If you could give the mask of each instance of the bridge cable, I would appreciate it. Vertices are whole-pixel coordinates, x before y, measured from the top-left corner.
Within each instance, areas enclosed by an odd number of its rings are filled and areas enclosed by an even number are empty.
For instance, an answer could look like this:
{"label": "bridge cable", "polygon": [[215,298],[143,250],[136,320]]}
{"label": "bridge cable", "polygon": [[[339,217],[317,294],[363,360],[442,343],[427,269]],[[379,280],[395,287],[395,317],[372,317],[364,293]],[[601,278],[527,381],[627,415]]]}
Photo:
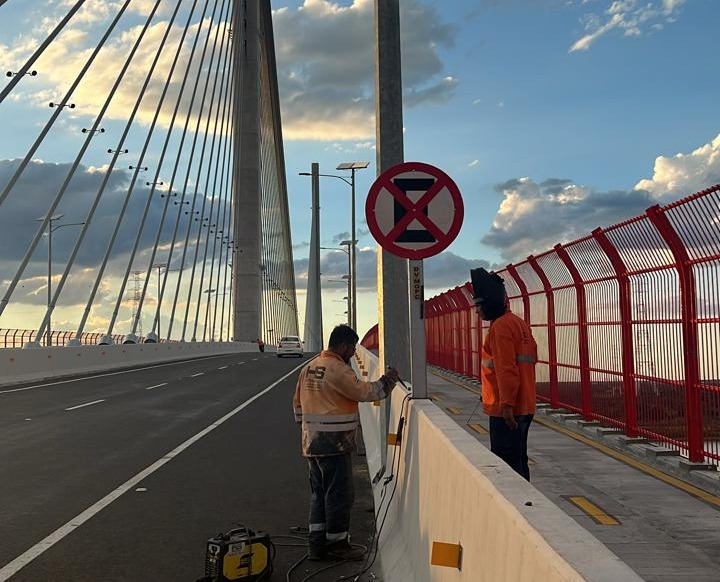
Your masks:
{"label": "bridge cable", "polygon": [[[214,78],[209,109],[204,132],[204,141],[196,178],[196,194],[198,186],[201,182],[201,172],[205,169],[205,182],[202,191],[203,200],[200,212],[196,239],[194,245],[194,257],[192,263],[192,269],[189,281],[182,333],[181,338],[185,336],[194,285],[203,228],[206,228],[206,238],[202,265],[197,308],[192,336],[192,340],[195,341],[198,321],[198,313],[204,286],[204,274],[207,257],[207,245],[209,241],[209,234],[212,229],[212,216],[216,195],[213,189],[210,209],[206,217],[206,208],[208,196],[208,190],[218,134],[218,122],[221,106],[225,107],[220,99],[215,100],[218,84],[221,88],[221,94],[226,81],[227,58],[229,50],[225,51],[225,41],[228,35],[223,33],[220,50],[223,55],[222,65],[218,64]],[[210,130],[211,117],[213,105],[215,105],[214,127],[212,131],[211,146],[207,166],[203,168],[206,144]],[[216,26],[216,32],[215,43],[217,43],[217,34],[222,27]],[[190,233],[191,221],[188,225],[188,236]],[[227,20],[228,12],[226,9],[225,20]],[[212,68],[208,68],[209,75]],[[208,298],[212,294],[208,292]]]}
{"label": "bridge cable", "polygon": [[[173,133],[178,112],[185,93],[185,88],[192,68],[196,47],[204,27],[205,16],[210,0],[206,0],[190,53],[169,126],[158,162],[148,201],[148,206],[155,191]],[[142,311],[142,307],[146,294],[152,268],[159,244],[169,203],[169,198],[175,196],[172,190],[175,174],[174,172],[168,187],[168,199],[158,226],[155,242],[152,249],[144,282],[137,307],[136,318]],[[131,256],[128,262],[108,328],[107,334],[111,335],[121,304],[125,288],[139,244],[142,230],[139,230]],[[182,37],[182,41],[190,27],[192,16],[196,7],[195,0]],[[165,281],[169,270],[170,260],[165,271]],[[174,204],[179,205],[179,214],[183,205],[174,200]],[[153,324],[152,332],[156,330],[157,318]],[[183,47],[180,41],[178,50],[178,54]],[[184,133],[179,148],[181,153]],[[159,105],[156,115],[159,115],[161,105]],[[137,328],[134,320],[132,329]]]}
{"label": "bridge cable", "polygon": [[[60,21],[43,42],[30,57],[27,61],[16,73],[11,80],[0,93],[0,104],[6,98],[23,76],[24,77],[29,71],[32,66],[43,53],[48,46],[52,43],[65,26],[72,18],[86,0],[78,0],[74,6],[70,9],[64,18]],[[0,0],[0,8],[4,4],[6,0]],[[0,205],[2,201],[2,197],[0,197]]]}
{"label": "bridge cable", "polygon": [[[8,288],[5,296],[0,303],[0,313],[1,315],[9,301],[11,295],[23,274],[52,216],[63,197],[78,167],[96,132],[100,131],[98,127],[114,96],[116,90],[129,65],[129,58],[124,65],[103,105],[100,110],[91,128],[85,132],[87,135],[60,189],[56,195],[41,225],[29,247],[22,262]],[[148,27],[149,21],[141,31],[131,51],[131,57],[137,49]],[[119,17],[113,22],[113,28]],[[18,169],[14,177],[19,175]],[[121,12],[127,7],[127,2]],[[93,55],[97,54],[97,50]]]}
{"label": "bridge cable", "polygon": [[[173,184],[177,175],[178,167],[181,160],[191,118],[196,105],[196,97],[201,78],[199,73],[195,79],[187,115],[185,119],[182,136],[172,173],[171,184]],[[204,97],[197,115],[197,122],[193,136],[190,155],[186,161],[187,169],[180,200],[180,207],[185,206],[188,189],[188,183],[189,173],[192,167],[197,140],[200,121],[202,117],[202,108],[204,104]],[[171,264],[180,226],[181,212],[176,219],[168,255],[168,264]],[[199,62],[198,71],[202,71],[204,65],[211,34],[211,28],[209,25]],[[165,270],[156,313],[159,313],[159,308],[165,295],[169,272]],[[174,322],[176,303],[172,303],[171,308],[171,314],[169,318],[167,329],[167,338],[170,339]],[[193,197],[190,203],[190,210],[185,212],[191,223],[195,212],[196,196]],[[219,0],[215,0],[212,15],[210,19],[211,26],[216,20]],[[183,258],[179,266],[177,288],[180,284],[184,267],[184,253]],[[136,330],[139,317],[139,310],[132,327]],[[148,275],[152,266],[148,264]],[[174,300],[177,301],[177,292]]]}
{"label": "bridge cable", "polygon": [[[117,24],[127,8],[131,0],[126,0],[116,16],[102,37],[87,61],[66,93],[61,99],[50,118],[23,159],[3,191],[0,195],[0,206],[4,202],[29,163],[33,159],[34,155],[67,103],[70,96],[81,82],[103,46],[114,30]],[[38,240],[46,228],[50,217],[59,203],[57,198],[50,211],[38,231]],[[0,303],[0,315],[2,312],[15,285],[10,285],[12,287]],[[28,262],[32,252],[26,257]],[[20,268],[24,269],[27,262]]]}
{"label": "bridge cable", "polygon": [[[67,262],[63,274],[59,283],[56,287],[51,301],[44,318],[38,329],[36,338],[42,337],[73,265],[98,205],[104,193],[126,139],[133,125],[136,116],[142,102],[163,48],[168,37],[179,8],[178,3],[155,55],[153,62],[148,72],[133,109],[127,120],[125,127],[92,205],[85,218],[83,227]],[[137,168],[133,176],[131,185],[126,194],[102,264],[100,268],[98,277],[101,277],[107,263],[108,258],[132,195],[139,168]],[[140,44],[145,32],[149,27],[162,0],[157,0],[148,17],[143,30],[139,36],[136,45],[128,57],[125,65],[111,93],[111,99],[114,95],[135,54],[135,50]]]}
{"label": "bridge cable", "polygon": [[[178,60],[183,47],[185,38],[198,0],[194,0],[188,19],[178,42],[178,46],[165,83],[156,107],[155,113],[147,134],[139,159],[138,164],[133,174],[129,188],[129,193],[134,191],[140,170],[143,163],[169,89]],[[94,299],[100,284],[116,238],[122,218],[121,214],[112,235],[89,297],[82,317],[76,333],[76,339],[80,339]],[[127,280],[140,240],[158,183],[159,168],[153,182],[147,182],[151,187],[149,191],[143,214],[140,220],[134,244],[131,251],[126,272],[123,281]],[[162,214],[164,218],[171,198],[170,192],[166,195],[161,195],[166,198]],[[165,36],[157,53],[158,58],[161,53],[161,49],[165,42]],[[179,2],[172,16],[173,22],[179,6]],[[150,70],[153,70],[157,61],[157,57]],[[111,335],[112,323],[107,334]],[[173,130],[171,125],[169,131]]]}

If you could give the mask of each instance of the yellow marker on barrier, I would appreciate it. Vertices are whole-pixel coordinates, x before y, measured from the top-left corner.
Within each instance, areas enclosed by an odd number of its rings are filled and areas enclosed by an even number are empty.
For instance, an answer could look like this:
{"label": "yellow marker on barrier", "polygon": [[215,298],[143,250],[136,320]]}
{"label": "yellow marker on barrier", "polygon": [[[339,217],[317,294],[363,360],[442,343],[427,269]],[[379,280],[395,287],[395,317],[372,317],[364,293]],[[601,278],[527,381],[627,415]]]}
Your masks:
{"label": "yellow marker on barrier", "polygon": [[433,541],[431,557],[431,565],[456,568],[461,570],[462,548],[460,544],[453,544]]}
{"label": "yellow marker on barrier", "polygon": [[452,414],[454,415],[458,415],[461,414],[461,410],[459,408],[455,407],[446,407],[446,410]]}

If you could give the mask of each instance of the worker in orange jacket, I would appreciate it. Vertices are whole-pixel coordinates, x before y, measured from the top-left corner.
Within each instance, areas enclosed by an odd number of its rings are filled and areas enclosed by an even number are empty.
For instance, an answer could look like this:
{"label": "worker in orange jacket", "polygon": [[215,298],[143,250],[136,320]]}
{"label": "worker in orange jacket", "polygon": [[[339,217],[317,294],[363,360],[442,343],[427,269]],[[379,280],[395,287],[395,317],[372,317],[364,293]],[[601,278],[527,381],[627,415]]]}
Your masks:
{"label": "worker in orange jacket", "polygon": [[349,525],[354,496],[351,453],[355,448],[355,435],[359,422],[358,402],[378,401],[387,397],[398,380],[398,372],[390,367],[381,378],[371,383],[359,380],[349,363],[355,353],[358,336],[352,328],[346,325],[335,326],[330,336],[328,348],[301,369],[293,400],[295,420],[302,424],[302,453],[308,460],[311,493],[309,524],[308,555],[310,560],[329,558],[348,560],[362,560],[365,552],[349,544]]}
{"label": "worker in orange jacket", "polygon": [[490,321],[490,328],[483,342],[481,358],[482,399],[484,411],[489,417],[491,451],[502,459],[526,480],[530,481],[527,450],[528,433],[536,408],[536,392],[535,367],[537,360],[537,346],[529,326],[524,320],[511,312],[503,280],[497,275],[480,268],[471,270],[473,293],[477,312],[482,319]]}

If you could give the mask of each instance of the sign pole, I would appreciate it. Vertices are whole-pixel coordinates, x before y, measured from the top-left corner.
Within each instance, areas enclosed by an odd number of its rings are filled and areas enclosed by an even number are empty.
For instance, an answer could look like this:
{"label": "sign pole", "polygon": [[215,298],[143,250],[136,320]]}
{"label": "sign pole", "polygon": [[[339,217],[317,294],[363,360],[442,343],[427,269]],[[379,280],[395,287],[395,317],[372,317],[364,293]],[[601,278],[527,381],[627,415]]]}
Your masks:
{"label": "sign pole", "polygon": [[410,296],[409,310],[410,346],[412,397],[415,399],[428,397],[427,384],[426,341],[424,310],[424,279],[423,260],[408,260],[409,298]]}

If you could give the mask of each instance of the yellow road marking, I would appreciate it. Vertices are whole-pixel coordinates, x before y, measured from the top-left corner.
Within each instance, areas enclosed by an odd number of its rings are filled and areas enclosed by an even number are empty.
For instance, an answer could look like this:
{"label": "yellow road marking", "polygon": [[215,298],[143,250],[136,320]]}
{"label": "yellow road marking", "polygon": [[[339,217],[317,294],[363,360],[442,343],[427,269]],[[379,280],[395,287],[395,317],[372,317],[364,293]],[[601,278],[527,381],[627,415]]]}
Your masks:
{"label": "yellow road marking", "polygon": [[600,525],[606,525],[610,526],[615,525],[621,525],[620,521],[606,512],[601,508],[583,496],[570,496],[566,498],[579,508],[597,523]]}
{"label": "yellow road marking", "polygon": [[592,447],[606,455],[611,457],[631,467],[685,492],[702,501],[709,504],[715,508],[720,509],[720,497],[707,492],[699,488],[666,474],[635,459],[612,449],[589,438],[559,426],[536,415],[533,420],[544,426],[581,442]]}
{"label": "yellow road marking", "polygon": [[458,415],[461,414],[461,410],[459,408],[455,407],[446,407],[446,410],[452,414],[454,415]]}
{"label": "yellow road marking", "polygon": [[483,426],[482,425],[477,423],[473,423],[468,425],[471,429],[480,434],[489,434],[488,429],[487,429]]}

